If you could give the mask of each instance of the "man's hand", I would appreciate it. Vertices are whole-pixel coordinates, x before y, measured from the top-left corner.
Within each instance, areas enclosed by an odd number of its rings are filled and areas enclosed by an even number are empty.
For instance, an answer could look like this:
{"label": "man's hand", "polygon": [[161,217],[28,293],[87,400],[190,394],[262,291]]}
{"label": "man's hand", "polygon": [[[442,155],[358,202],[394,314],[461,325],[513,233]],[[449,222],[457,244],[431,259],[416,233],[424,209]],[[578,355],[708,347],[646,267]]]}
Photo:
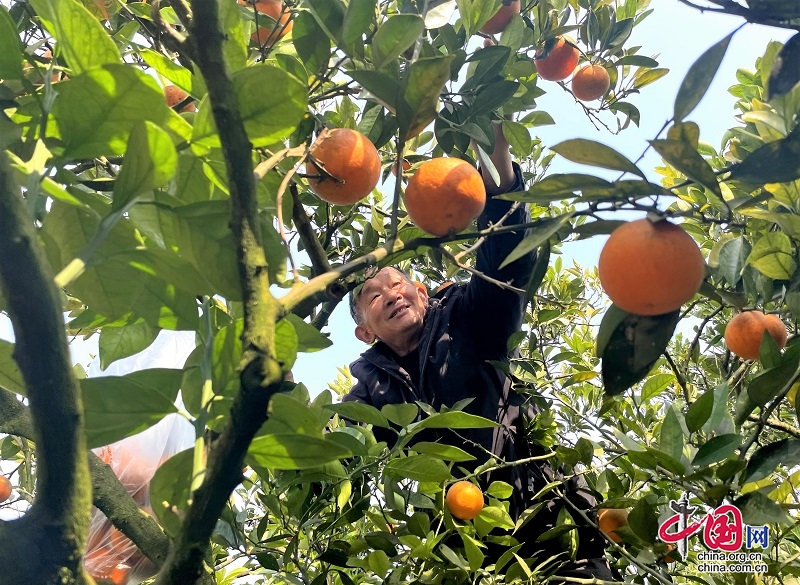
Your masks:
{"label": "man's hand", "polygon": [[[495,134],[495,147],[493,152],[489,154],[489,159],[497,171],[499,178],[499,185],[495,183],[491,173],[482,171],[482,175],[487,194],[490,197],[494,195],[507,192],[514,184],[516,180],[514,173],[510,151],[509,143],[505,138],[503,133],[501,124],[495,123],[493,126]],[[473,142],[473,147],[478,150]]]}

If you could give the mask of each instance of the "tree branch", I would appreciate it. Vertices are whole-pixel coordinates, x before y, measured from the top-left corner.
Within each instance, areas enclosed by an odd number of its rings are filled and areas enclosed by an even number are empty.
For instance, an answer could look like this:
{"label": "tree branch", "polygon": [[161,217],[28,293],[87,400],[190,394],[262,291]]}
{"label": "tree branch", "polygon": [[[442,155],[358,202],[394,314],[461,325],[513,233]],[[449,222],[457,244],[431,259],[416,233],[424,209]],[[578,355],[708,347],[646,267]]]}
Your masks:
{"label": "tree branch", "polygon": [[194,492],[180,534],[156,583],[183,584],[212,579],[211,569],[204,565],[213,531],[231,493],[240,482],[244,456],[254,435],[267,417],[266,409],[271,396],[292,386],[282,384],[283,370],[275,355],[275,326],[280,316],[280,306],[269,291],[267,263],[262,245],[255,190],[255,179],[251,163],[252,145],[247,137],[238,107],[233,85],[222,56],[223,32],[219,29],[217,3],[206,0],[192,0],[193,19],[189,31],[197,65],[206,82],[210,107],[219,132],[230,189],[231,225],[237,244],[237,263],[244,307],[244,327],[242,335],[243,358],[241,363],[240,388],[232,406],[230,419],[218,440],[212,444],[202,483]]}
{"label": "tree branch", "polygon": [[[89,450],[89,466],[92,482],[93,504],[118,528],[157,566],[161,566],[165,561],[169,547],[169,541],[154,518],[144,514],[109,466]],[[34,440],[33,422],[28,407],[23,404],[13,392],[0,388],[0,432],[28,439]]]}
{"label": "tree branch", "polygon": [[[15,358],[25,384],[37,449],[36,497],[31,508],[23,519],[5,524],[0,531],[0,563],[6,576],[20,574],[16,582],[83,582],[81,563],[91,512],[91,496],[80,390],[72,368],[65,332],[61,303],[31,217],[27,214],[20,190],[14,185],[6,156],[0,152],[0,286],[6,299],[15,337]],[[41,552],[37,563],[20,563],[18,559],[28,557],[37,549]],[[36,566],[36,576],[25,576],[25,565]],[[8,396],[4,394],[4,404],[9,407]],[[37,547],[31,551],[19,547]]]}

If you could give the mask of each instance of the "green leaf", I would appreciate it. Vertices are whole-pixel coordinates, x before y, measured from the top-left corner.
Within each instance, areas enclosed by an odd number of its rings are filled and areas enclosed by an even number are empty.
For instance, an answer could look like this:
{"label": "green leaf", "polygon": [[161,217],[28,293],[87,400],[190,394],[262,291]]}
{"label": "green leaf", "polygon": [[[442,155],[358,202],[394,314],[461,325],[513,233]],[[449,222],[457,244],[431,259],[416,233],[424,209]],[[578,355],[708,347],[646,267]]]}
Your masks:
{"label": "green leaf", "polygon": [[[341,40],[342,49],[349,55],[363,55],[364,51],[364,43],[362,39],[364,34],[368,34],[370,26],[375,19],[375,3],[371,0],[350,0],[345,11],[342,27]],[[376,68],[380,67],[376,64]]]}
{"label": "green leaf", "polygon": [[501,0],[456,0],[461,23],[465,30],[466,37],[468,38],[477,32],[499,9],[501,5]]}
{"label": "green leaf", "polygon": [[704,52],[692,65],[683,80],[677,94],[674,106],[674,112],[673,116],[676,123],[682,122],[694,109],[705,94],[713,79],[722,61],[733,34],[727,36]]}
{"label": "green leaf", "polygon": [[318,412],[309,407],[308,402],[280,392],[272,396],[268,407],[269,417],[258,434],[271,434],[276,435],[296,433],[322,438],[324,428],[329,420],[327,416],[319,416]]}
{"label": "green leaf", "polygon": [[663,373],[661,374],[655,374],[647,379],[643,385],[641,391],[641,399],[644,404],[660,394],[676,381],[674,374],[669,374]]}
{"label": "green leaf", "polygon": [[[376,101],[383,105],[393,113],[397,114],[398,109],[408,108],[401,97],[401,86],[397,79],[389,75],[375,71],[360,70],[358,71],[349,71],[346,73],[374,97]],[[410,117],[410,112],[406,111],[404,115]]]}
{"label": "green leaf", "polygon": [[731,286],[735,286],[740,280],[749,255],[750,255],[752,248],[749,242],[742,237],[738,237],[724,243],[720,249],[718,263],[718,269],[723,277]]}
{"label": "green leaf", "polygon": [[476,571],[481,568],[485,559],[484,553],[480,550],[479,546],[485,546],[479,541],[472,538],[461,531],[460,535],[464,546],[464,551],[466,555],[470,571]]}
{"label": "green leaf", "polygon": [[503,500],[509,499],[514,494],[515,490],[514,486],[502,481],[493,481],[487,489],[486,494],[487,496]]}
{"label": "green leaf", "polygon": [[532,141],[529,129],[523,124],[505,119],[502,123],[502,128],[504,136],[507,140],[512,150],[520,157],[530,153],[532,146]]}
{"label": "green leaf", "polygon": [[660,451],[668,455],[677,461],[681,460],[684,442],[684,434],[677,413],[673,404],[667,410],[660,432],[658,446]]}
{"label": "green leaf", "polygon": [[325,33],[311,13],[302,10],[293,18],[294,25],[292,31],[292,41],[299,57],[310,73],[315,73],[328,63],[331,53],[331,40]]}
{"label": "green leaf", "polygon": [[692,462],[695,467],[701,467],[710,465],[725,460],[734,453],[741,445],[742,440],[739,434],[725,434],[713,438],[709,440],[699,448]]}
{"label": "green leaf", "polygon": [[456,56],[452,54],[442,56],[421,58],[411,64],[404,85],[403,100],[408,106],[396,111],[401,137],[405,139],[416,136],[437,117],[439,96],[445,84],[450,79],[450,66]]}
{"label": "green leaf", "polygon": [[507,80],[502,80],[483,87],[478,93],[470,105],[468,116],[474,119],[475,117],[489,114],[502,106],[515,94],[519,87],[519,83]]}
{"label": "green leaf", "polygon": [[[787,351],[777,366],[764,370],[752,378],[747,386],[746,392],[749,398],[753,401],[754,405],[763,406],[769,402],[794,378],[798,367],[796,346],[793,346],[791,350]],[[739,413],[737,410],[737,421],[739,418]]]}
{"label": "green leaf", "polygon": [[697,182],[711,191],[722,201],[722,193],[716,175],[713,169],[697,150],[687,143],[679,140],[652,140],[648,141],[660,155],[670,164],[690,179]]}
{"label": "green leaf", "polygon": [[160,53],[149,49],[140,49],[139,53],[146,63],[162,76],[183,90],[199,98],[205,95],[206,91],[204,80],[201,75],[195,75],[188,69],[180,65],[169,59]]}
{"label": "green leaf", "polygon": [[570,212],[557,217],[541,220],[534,226],[528,229],[525,237],[503,261],[500,266],[501,269],[518,259],[531,253],[547,241],[565,225],[574,214],[574,212]]}
{"label": "green leaf", "polygon": [[688,430],[693,433],[701,429],[711,416],[714,408],[715,392],[714,388],[705,392],[696,400],[690,405],[685,418]]}
{"label": "green leaf", "polygon": [[20,49],[20,45],[19,34],[6,6],[0,6],[0,78],[7,79],[20,79],[23,77],[22,60],[22,53]]}
{"label": "green leaf", "polygon": [[424,32],[424,25],[423,20],[420,16],[413,14],[397,14],[386,19],[379,27],[372,39],[373,57],[373,64],[377,70],[398,58],[401,54],[411,47]]}
{"label": "green leaf", "polygon": [[493,527],[497,527],[503,529],[510,530],[514,528],[515,524],[506,510],[498,506],[484,506],[484,507],[476,518],[476,523],[479,521],[483,522]]}
{"label": "green leaf", "polygon": [[329,347],[333,344],[330,339],[322,334],[321,332],[294,313],[290,313],[284,318],[291,322],[297,335],[298,351],[307,352],[315,352]]}
{"label": "green leaf", "polygon": [[[606,392],[612,396],[623,392],[647,375],[666,348],[680,319],[680,310],[662,315],[648,316],[627,315],[619,322],[619,315],[615,312],[608,318],[613,319],[605,329],[601,322],[601,331],[604,339],[608,338],[608,342],[602,348],[598,339],[598,355],[602,360],[601,371]],[[614,322],[618,323],[609,336],[606,332]]]}
{"label": "green leaf", "polygon": [[410,479],[416,481],[426,481],[438,483],[445,481],[451,478],[451,474],[447,466],[441,461],[435,458],[425,455],[420,454],[402,458],[393,459],[388,462],[384,469],[384,473],[397,477]]}
{"label": "green leaf", "polygon": [[149,493],[153,510],[160,524],[169,536],[175,538],[180,533],[183,518],[190,505],[191,497],[191,479],[193,475],[193,449],[187,449],[171,457],[158,468],[150,483]]}
{"label": "green leaf", "polygon": [[360,422],[389,429],[390,425],[388,419],[377,409],[370,405],[354,402],[341,402],[343,403],[331,404],[324,407],[330,410],[342,417],[356,422]]}
{"label": "green leaf", "polygon": [[70,159],[89,159],[102,156],[123,155],[130,134],[135,126],[146,120],[162,128],[172,129],[178,126],[187,124],[180,116],[167,107],[162,90],[151,76],[134,67],[123,65],[105,65],[59,83],[59,97],[53,106],[53,116],[64,145],[63,157]]}
{"label": "green leaf", "polygon": [[658,61],[652,58],[640,55],[627,55],[622,57],[613,63],[614,66],[625,65],[640,67],[651,69],[658,66]]}
{"label": "green leaf", "polygon": [[24,396],[26,395],[25,384],[16,362],[13,357],[15,346],[13,343],[0,339],[0,387],[10,391]]}
{"label": "green leaf", "polygon": [[381,409],[381,413],[390,421],[402,427],[408,426],[411,423],[416,419],[419,413],[419,408],[414,404],[409,404],[386,404]]}
{"label": "green leaf", "polygon": [[447,412],[434,414],[424,419],[414,426],[414,432],[424,429],[437,428],[461,429],[492,428],[499,426],[497,422],[483,417],[460,411],[451,411]]}
{"label": "green leaf", "polygon": [[769,476],[776,468],[780,467],[788,470],[800,464],[800,439],[782,439],[766,445],[757,450],[748,460],[746,469],[741,483],[756,482]]}
{"label": "green leaf", "polygon": [[352,456],[351,452],[340,444],[320,438],[301,434],[274,434],[256,437],[252,442],[248,450],[248,455],[258,465],[266,468],[288,470],[308,469],[332,461]]}
{"label": "green leaf", "polygon": [[582,191],[595,188],[611,189],[613,184],[607,180],[591,175],[575,173],[571,174],[552,174],[533,184],[527,191],[510,195],[501,195],[496,198],[535,203],[550,202],[579,196]]}
{"label": "green leaf", "polygon": [[614,149],[595,141],[583,139],[569,139],[554,146],[550,149],[572,162],[635,174],[643,179],[647,179],[642,171],[632,162]]}
{"label": "green leaf", "polygon": [[[126,222],[117,222],[110,231],[96,252],[92,265],[68,287],[69,292],[84,302],[96,313],[111,319],[126,318],[132,313],[161,328],[194,330],[198,321],[197,303],[193,296],[157,277],[131,266],[123,255],[135,249],[138,244],[131,226]],[[60,268],[84,252],[88,238],[99,229],[100,221],[98,215],[86,208],[54,202],[45,220],[41,233],[51,264]]]}
{"label": "green leaf", "polygon": [[768,95],[768,101],[775,97],[783,95],[789,92],[800,80],[800,33],[795,33],[783,46],[774,61],[772,70],[767,83]]}
{"label": "green leaf", "polygon": [[658,516],[656,510],[646,499],[642,498],[637,503],[630,512],[628,518],[628,525],[638,537],[649,543],[655,543],[657,536],[659,527]]}
{"label": "green leaf", "polygon": [[146,369],[123,376],[105,376],[80,380],[86,425],[87,442],[89,449],[109,444],[144,430],[160,421],[165,415],[178,411],[174,405],[182,379],[183,371],[178,369]]}
{"label": "green leaf", "polygon": [[786,138],[767,143],[748,155],[745,160],[731,168],[730,178],[759,185],[769,183],[787,183],[800,178],[800,125],[796,125]]}
{"label": "green leaf", "polygon": [[75,74],[80,74],[98,66],[121,63],[121,58],[116,45],[100,23],[85,7],[75,0],[31,0],[31,4],[39,15],[46,29],[56,39],[59,50]]}
{"label": "green leaf", "polygon": [[112,211],[121,209],[138,195],[162,186],[172,179],[177,169],[177,154],[170,138],[164,131],[150,122],[146,121],[134,126],[129,138],[125,156],[123,160],[122,168],[115,181]]}
{"label": "green leaf", "polygon": [[231,2],[218,2],[218,13],[219,25],[224,32],[222,46],[222,55],[229,72],[237,72],[247,65],[249,37],[246,33],[250,30],[242,16],[242,11],[238,4]]}
{"label": "green leaf", "polygon": [[341,36],[345,11],[345,4],[340,0],[308,0],[306,4],[318,24],[331,40],[339,44],[344,44],[339,42]]}
{"label": "green leaf", "polygon": [[[299,80],[277,67],[267,64],[258,64],[237,71],[233,76],[233,83],[240,112],[247,133],[254,147],[268,146],[278,140],[286,138],[296,127],[307,112],[307,88]],[[211,108],[207,105],[201,107],[195,119],[192,146],[199,155],[211,148],[218,148],[220,144]]]}
{"label": "green leaf", "polygon": [[413,443],[411,448],[418,453],[430,456],[434,458],[446,461],[462,462],[476,460],[474,456],[457,447],[439,443],[423,442]]}
{"label": "green leaf", "polygon": [[742,513],[743,523],[753,526],[762,526],[768,524],[783,524],[793,521],[780,505],[761,492],[755,491],[747,494],[735,500],[734,504],[739,508]]}
{"label": "green leaf", "polygon": [[764,275],[777,280],[788,280],[794,272],[796,267],[792,252],[792,243],[789,237],[783,232],[770,232],[760,238],[755,244],[746,261]]}
{"label": "green leaf", "polygon": [[154,342],[160,331],[147,322],[143,320],[136,323],[120,327],[106,326],[100,331],[99,344],[100,367],[103,371],[113,362],[136,354],[146,349]]}
{"label": "green leaf", "polygon": [[298,337],[293,325],[290,321],[284,319],[278,322],[275,329],[275,341],[276,357],[281,367],[282,371],[287,372],[291,370],[297,357],[298,345]]}

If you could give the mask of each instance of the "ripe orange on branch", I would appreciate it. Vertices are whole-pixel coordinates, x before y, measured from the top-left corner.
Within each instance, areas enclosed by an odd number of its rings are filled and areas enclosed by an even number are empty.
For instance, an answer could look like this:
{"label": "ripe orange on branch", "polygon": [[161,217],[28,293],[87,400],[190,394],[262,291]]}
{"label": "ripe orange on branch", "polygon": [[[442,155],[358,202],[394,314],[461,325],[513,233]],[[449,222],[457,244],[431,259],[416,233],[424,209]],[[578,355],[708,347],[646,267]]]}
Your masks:
{"label": "ripe orange on branch", "polygon": [[265,46],[269,47],[290,32],[293,26],[292,15],[288,8],[284,5],[282,0],[238,0],[239,4],[253,8],[258,12],[267,16],[275,22],[270,22],[263,18],[258,19],[259,26],[255,33],[251,36],[251,40],[257,43],[261,46]]}
{"label": "ripe orange on branch", "polygon": [[482,33],[491,35],[503,32],[510,22],[514,15],[520,13],[520,0],[504,0],[503,4],[498,11],[483,26],[480,30]]}
{"label": "ripe orange on branch", "polygon": [[7,477],[0,475],[0,503],[4,502],[10,498],[12,491],[12,487],[11,483]]}
{"label": "ripe orange on branch", "polygon": [[594,64],[589,64],[579,69],[574,75],[571,82],[572,91],[576,98],[582,101],[591,101],[599,98],[606,94],[610,87],[610,77],[608,71],[600,65]]}
{"label": "ripe orange on branch", "polygon": [[458,158],[438,157],[422,163],[410,179],[404,195],[406,209],[413,222],[422,230],[434,236],[444,236],[452,232],[461,232],[482,212],[486,199],[486,192],[482,177],[471,164]]}
{"label": "ripe orange on branch", "polygon": [[[171,108],[182,102],[188,98],[189,94],[178,87],[174,85],[169,85],[164,88],[165,98],[167,105]],[[180,111],[183,112],[192,112],[196,111],[196,107],[194,103],[190,102],[183,107]]]}
{"label": "ripe orange on branch", "polygon": [[471,520],[478,516],[483,508],[484,502],[483,494],[480,488],[471,482],[465,480],[457,482],[450,486],[447,492],[445,502],[450,513],[455,517],[462,520]]}
{"label": "ripe orange on branch", "polygon": [[760,311],[754,310],[740,313],[731,320],[726,327],[724,335],[727,347],[731,352],[744,359],[758,359],[760,354],[760,348],[764,333],[769,333],[781,350],[786,344],[788,335],[786,326],[776,314],[765,314]]}
{"label": "ripe orange on branch", "polygon": [[696,294],[703,281],[705,269],[704,259],[698,246],[683,228],[666,220],[653,222],[645,218],[624,224],[613,231],[601,252],[598,265],[599,278],[603,289],[614,304],[625,311],[638,315],[661,315],[678,309]]}
{"label": "ripe orange on branch", "polygon": [[613,541],[618,543],[622,541],[622,537],[617,534],[617,529],[628,524],[628,511],[624,509],[604,508],[598,512],[597,519],[598,527]]}
{"label": "ripe orange on branch", "polygon": [[381,161],[379,153],[371,141],[363,134],[352,129],[336,128],[322,132],[310,150],[310,159],[306,166],[307,174],[312,175],[308,179],[311,189],[324,201],[339,205],[351,205],[370,194],[378,183],[381,172]]}
{"label": "ripe orange on branch", "polygon": [[536,58],[535,61],[539,77],[549,81],[559,81],[568,77],[574,70],[578,63],[579,57],[579,52],[577,48],[560,36],[547,55],[543,58]]}

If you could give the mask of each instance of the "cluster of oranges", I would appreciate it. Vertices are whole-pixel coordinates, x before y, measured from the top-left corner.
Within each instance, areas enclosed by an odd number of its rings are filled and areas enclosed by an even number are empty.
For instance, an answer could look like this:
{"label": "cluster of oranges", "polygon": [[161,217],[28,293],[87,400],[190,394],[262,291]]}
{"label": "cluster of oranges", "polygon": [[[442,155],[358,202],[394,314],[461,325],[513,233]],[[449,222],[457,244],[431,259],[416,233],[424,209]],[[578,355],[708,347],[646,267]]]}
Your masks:
{"label": "cluster of oranges", "polygon": [[592,101],[600,98],[606,94],[610,87],[610,75],[602,65],[589,63],[584,65],[576,71],[580,55],[578,48],[573,44],[563,37],[556,38],[549,51],[545,54],[540,53],[535,60],[539,77],[549,81],[561,81],[572,75],[571,89],[575,97],[582,101]]}
{"label": "cluster of oranges", "polygon": [[[598,265],[598,274],[602,287],[614,304],[631,314],[647,316],[661,315],[677,310],[698,292],[704,279],[705,263],[699,247],[683,228],[666,220],[654,221],[645,218],[624,224],[613,231],[601,252]],[[726,326],[724,337],[729,351],[744,359],[757,359],[765,331],[773,338],[779,348],[785,347],[788,334],[785,324],[777,315],[751,310],[736,315]]]}
{"label": "cluster of oranges", "polygon": [[252,42],[263,48],[270,48],[276,42],[288,34],[293,29],[292,13],[282,0],[237,0],[239,4],[255,10],[258,14],[258,25],[256,30],[251,36]]}
{"label": "cluster of oranges", "polygon": [[[436,157],[420,164],[410,179],[405,192],[405,206],[410,217],[419,228],[436,237],[464,230],[482,211],[487,199],[482,177],[471,164],[461,159],[448,157]],[[344,128],[323,131],[310,149],[310,159],[306,166],[310,188],[323,200],[334,205],[352,205],[370,194],[380,180],[381,160],[378,151],[369,139],[358,131]],[[411,167],[404,160],[402,169],[407,170]]]}
{"label": "cluster of oranges", "polygon": [[[566,79],[574,73],[571,83],[571,88],[575,97],[582,101],[592,101],[600,98],[606,94],[610,87],[610,75],[604,66],[594,63],[588,63],[576,71],[581,53],[576,46],[563,37],[558,37],[549,42],[550,48],[546,53],[539,52],[534,60],[536,64],[539,78],[550,81],[561,81]],[[496,14],[481,28],[481,33],[489,36],[503,32],[515,15],[520,12],[520,0],[504,0],[503,4]]]}

